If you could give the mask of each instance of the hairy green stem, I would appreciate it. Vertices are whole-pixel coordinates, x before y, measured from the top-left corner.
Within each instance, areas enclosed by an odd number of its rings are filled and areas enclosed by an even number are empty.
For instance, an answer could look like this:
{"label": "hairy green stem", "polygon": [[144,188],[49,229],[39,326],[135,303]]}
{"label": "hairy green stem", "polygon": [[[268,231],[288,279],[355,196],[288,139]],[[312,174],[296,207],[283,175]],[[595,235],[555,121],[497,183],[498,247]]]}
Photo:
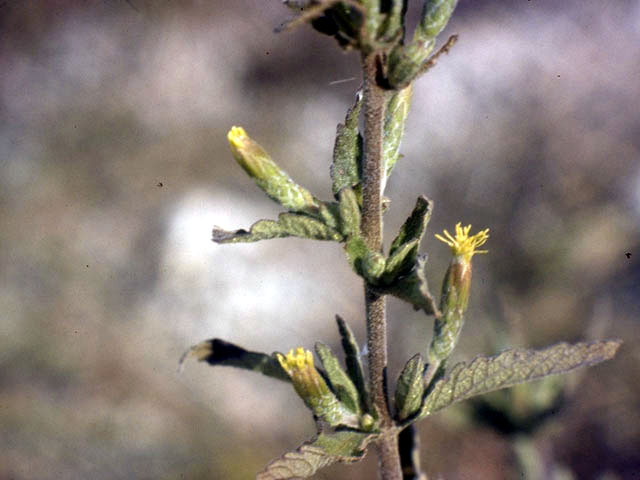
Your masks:
{"label": "hairy green stem", "polygon": [[[378,85],[378,54],[372,53],[363,57],[364,90],[364,153],[362,187],[363,196],[361,228],[365,241],[372,251],[380,251],[382,247],[382,226],[381,187],[385,172],[383,156],[383,127],[387,92]],[[384,296],[376,294],[367,284],[365,290],[367,337],[369,356],[369,371],[370,385],[373,404],[379,416],[381,433],[377,446],[381,467],[381,479],[386,480],[402,480],[397,434],[392,417],[388,401],[386,382],[387,367],[386,304]]]}

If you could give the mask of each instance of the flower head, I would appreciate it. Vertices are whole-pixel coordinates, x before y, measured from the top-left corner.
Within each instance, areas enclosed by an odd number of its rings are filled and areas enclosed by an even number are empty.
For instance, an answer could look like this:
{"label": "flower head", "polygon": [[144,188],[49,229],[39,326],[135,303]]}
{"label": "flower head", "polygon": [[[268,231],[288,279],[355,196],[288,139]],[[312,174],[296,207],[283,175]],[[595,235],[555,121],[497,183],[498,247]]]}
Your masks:
{"label": "flower head", "polygon": [[242,127],[234,126],[229,131],[227,136],[233,156],[240,165],[256,183],[270,198],[284,206],[288,210],[295,212],[300,211],[310,213],[317,212],[319,205],[311,193],[293,181],[271,158],[264,148],[248,136],[247,132]]}
{"label": "flower head", "polygon": [[477,249],[487,241],[489,229],[482,230],[474,235],[469,235],[471,225],[464,227],[457,223],[454,237],[448,231],[444,229],[444,237],[436,234],[437,238],[451,247],[453,257],[444,277],[440,307],[442,314],[434,323],[434,333],[429,350],[429,363],[438,364],[447,359],[456,345],[464,322],[464,315],[467,309],[472,272],[471,258],[475,254],[488,252],[484,250]]}
{"label": "flower head", "polygon": [[462,227],[460,222],[456,224],[455,231],[456,234],[454,238],[445,228],[444,233],[445,237],[438,234],[435,235],[436,238],[450,246],[454,256],[463,256],[468,262],[474,254],[480,254],[487,253],[487,250],[478,250],[477,248],[483,245],[489,237],[488,233],[489,229],[483,230],[474,235],[469,236],[471,225],[464,227]]}
{"label": "flower head", "polygon": [[313,354],[299,346],[296,350],[291,350],[286,356],[276,352],[276,357],[284,371],[288,374],[297,393],[316,416],[323,419],[333,426],[340,425],[359,426],[359,418],[351,412],[342,404],[331,390],[324,379],[316,369],[314,365]]}
{"label": "flower head", "polygon": [[259,180],[266,180],[271,172],[273,163],[266,151],[262,147],[249,137],[246,131],[242,127],[234,126],[229,130],[227,136],[233,155],[241,166],[253,177]]}
{"label": "flower head", "polygon": [[330,393],[329,389],[326,383],[315,368],[312,352],[300,347],[293,349],[285,356],[279,353],[276,354],[277,359],[282,367],[291,379],[295,389],[302,398],[307,402],[312,398],[316,398]]}

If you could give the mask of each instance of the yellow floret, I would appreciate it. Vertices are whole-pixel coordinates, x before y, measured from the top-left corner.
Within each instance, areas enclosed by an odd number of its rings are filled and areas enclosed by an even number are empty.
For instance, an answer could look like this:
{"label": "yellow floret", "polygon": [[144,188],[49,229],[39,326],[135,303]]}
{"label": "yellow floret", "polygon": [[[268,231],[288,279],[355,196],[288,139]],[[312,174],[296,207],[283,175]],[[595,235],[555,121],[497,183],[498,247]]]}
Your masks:
{"label": "yellow floret", "polygon": [[242,147],[248,138],[249,138],[245,130],[241,127],[233,126],[228,133],[227,137],[232,146],[238,148]]}
{"label": "yellow floret", "polygon": [[462,256],[469,261],[474,254],[479,254],[488,253],[488,250],[477,250],[477,248],[483,245],[489,237],[488,233],[489,229],[483,230],[474,235],[469,236],[471,225],[465,227],[461,227],[461,223],[457,223],[455,229],[456,234],[454,238],[445,228],[444,233],[445,237],[438,234],[435,235],[436,238],[450,246],[454,256]]}
{"label": "yellow floret", "polygon": [[307,368],[314,366],[313,356],[311,351],[308,351],[301,347],[296,348],[298,349],[291,349],[287,355],[277,354],[277,358],[283,369],[291,375],[296,370],[301,371]]}

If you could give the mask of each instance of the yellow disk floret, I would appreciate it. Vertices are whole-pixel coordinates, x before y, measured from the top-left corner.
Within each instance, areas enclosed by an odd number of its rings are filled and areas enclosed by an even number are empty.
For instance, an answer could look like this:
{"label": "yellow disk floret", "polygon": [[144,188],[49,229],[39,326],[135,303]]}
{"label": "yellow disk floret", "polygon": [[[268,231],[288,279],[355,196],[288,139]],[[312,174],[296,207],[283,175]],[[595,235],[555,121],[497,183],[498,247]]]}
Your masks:
{"label": "yellow disk floret", "polygon": [[286,357],[281,354],[277,354],[277,359],[284,370],[291,376],[296,371],[302,371],[308,368],[313,368],[314,366],[313,356],[311,352],[301,347],[297,347],[299,348],[290,350]]}
{"label": "yellow disk floret", "polygon": [[461,223],[457,223],[455,229],[455,238],[445,229],[444,232],[445,237],[438,234],[435,235],[436,238],[450,246],[454,256],[462,256],[469,261],[474,254],[478,254],[487,253],[487,250],[478,250],[477,248],[483,245],[489,237],[488,233],[489,229],[483,230],[474,235],[469,236],[471,225],[465,227],[461,227]]}
{"label": "yellow disk floret", "polygon": [[233,126],[228,133],[227,137],[232,146],[239,148],[244,144],[249,137],[246,132],[242,127]]}
{"label": "yellow disk floret", "polygon": [[279,353],[276,354],[277,359],[283,369],[289,376],[296,391],[312,409],[322,402],[323,397],[328,395],[333,399],[333,395],[330,391],[326,383],[314,366],[314,361],[312,352],[299,347],[291,350],[286,356]]}

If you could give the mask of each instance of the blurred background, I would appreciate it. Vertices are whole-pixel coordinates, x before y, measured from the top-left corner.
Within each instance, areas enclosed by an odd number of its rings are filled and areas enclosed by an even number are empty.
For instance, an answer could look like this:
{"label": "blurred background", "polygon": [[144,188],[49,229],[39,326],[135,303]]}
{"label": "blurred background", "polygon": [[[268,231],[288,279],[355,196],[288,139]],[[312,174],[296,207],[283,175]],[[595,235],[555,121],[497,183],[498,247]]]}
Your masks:
{"label": "blurred background", "polygon": [[[272,32],[291,13],[277,0],[160,2],[156,0],[32,1],[3,0],[0,11],[0,479],[251,479],[266,463],[314,435],[314,423],[290,386],[248,372],[191,363],[177,373],[179,356],[192,344],[217,336],[257,351],[287,351],[298,344],[310,349],[316,340],[339,346],[333,315],[341,313],[364,343],[362,287],[337,244],[284,239],[253,244],[220,246],[209,241],[212,225],[238,229],[279,212],[237,165],[228,150],[225,134],[232,125],[243,125],[295,179],[321,198],[330,198],[329,167],[335,131],[361,82],[357,54],[342,54],[333,40],[306,27],[285,35]],[[568,377],[468,403],[429,418],[420,425],[423,464],[432,479],[640,479],[640,1],[462,0],[445,34],[458,33],[461,41],[438,65],[417,83],[401,159],[386,189],[393,202],[386,217],[387,245],[421,193],[435,200],[435,211],[421,251],[429,253],[428,278],[437,293],[450,253],[432,234],[460,221],[491,230],[488,255],[476,257],[470,308],[456,361],[514,346],[538,347],[558,342],[619,336],[626,341],[615,360]],[[391,376],[394,380],[407,358],[427,347],[433,321],[399,301],[389,300]],[[370,454],[362,463],[323,470],[316,478],[375,478],[376,457]],[[410,27],[415,25],[420,2],[410,1]]]}

